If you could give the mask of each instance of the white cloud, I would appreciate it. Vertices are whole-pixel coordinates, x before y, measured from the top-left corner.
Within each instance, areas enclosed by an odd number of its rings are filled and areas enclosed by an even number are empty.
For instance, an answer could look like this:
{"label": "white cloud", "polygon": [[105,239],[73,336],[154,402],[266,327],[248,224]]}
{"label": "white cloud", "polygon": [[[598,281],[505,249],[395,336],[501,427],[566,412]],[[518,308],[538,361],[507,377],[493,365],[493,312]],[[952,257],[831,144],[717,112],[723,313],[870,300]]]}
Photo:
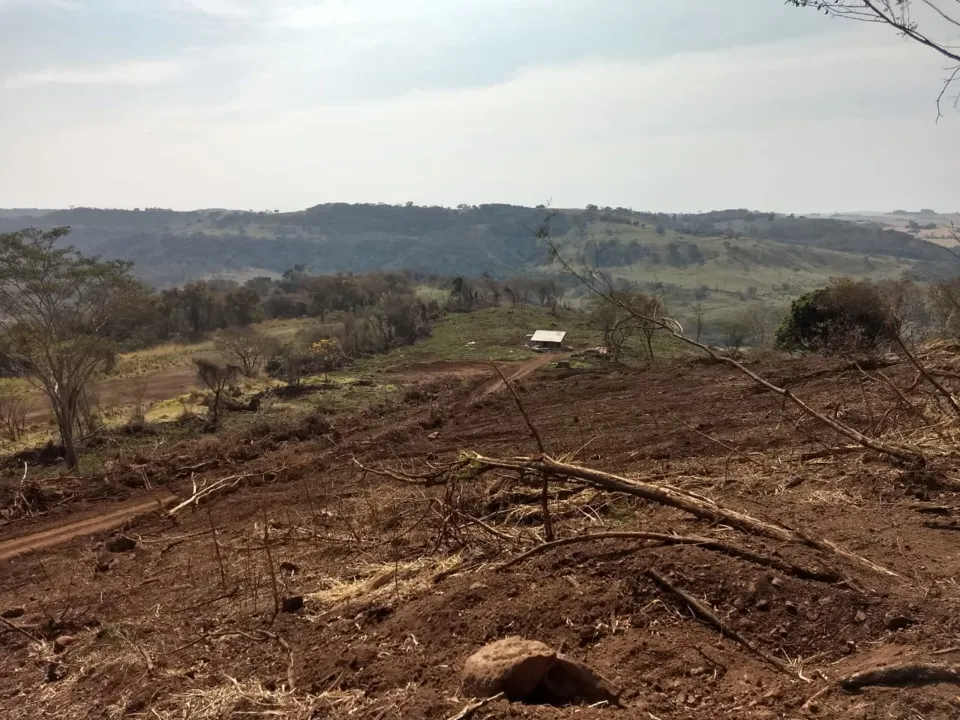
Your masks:
{"label": "white cloud", "polygon": [[24,72],[0,77],[0,89],[11,91],[32,88],[44,85],[144,85],[170,82],[178,76],[181,70],[181,64],[177,61],[135,61],[106,66],[82,69],[70,68],[56,68],[32,72]]}
{"label": "white cloud", "polygon": [[[293,56],[255,55],[260,79],[250,76],[239,90],[223,101],[77,112],[56,129],[33,130],[24,120],[17,143],[6,141],[0,116],[0,152],[9,171],[0,178],[0,194],[12,205],[204,206],[299,208],[325,201],[510,202],[582,205],[589,202],[670,211],[736,207],[798,211],[933,206],[953,209],[960,197],[960,182],[944,159],[960,154],[959,115],[933,124],[939,65],[936,58],[873,28],[834,24],[828,36],[769,45],[680,55],[651,62],[596,62],[526,71],[501,84],[483,88],[420,92],[376,102],[332,105],[291,103],[323,78],[309,64],[299,73]],[[229,67],[230,56],[195,56],[185,77],[209,76],[212,61]]]}

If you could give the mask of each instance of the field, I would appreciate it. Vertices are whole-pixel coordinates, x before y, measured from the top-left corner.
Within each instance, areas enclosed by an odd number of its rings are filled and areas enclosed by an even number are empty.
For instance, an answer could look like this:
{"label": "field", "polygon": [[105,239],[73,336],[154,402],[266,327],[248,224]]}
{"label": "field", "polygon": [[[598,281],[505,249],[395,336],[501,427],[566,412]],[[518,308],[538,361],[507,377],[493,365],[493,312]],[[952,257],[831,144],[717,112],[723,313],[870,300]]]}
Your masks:
{"label": "field", "polygon": [[[725,363],[683,357],[649,366],[564,368],[550,354],[505,361],[512,392],[482,359],[467,357],[475,329],[453,323],[392,367],[378,364],[371,397],[323,406],[321,385],[312,412],[258,414],[215,435],[175,434],[178,425],[109,450],[93,471],[77,478],[9,462],[0,482],[0,645],[0,716],[14,720],[130,717],[187,720],[258,718],[453,718],[471,703],[460,684],[465,660],[484,644],[512,635],[542,642],[593,668],[621,690],[619,711],[601,703],[565,707],[542,696],[533,704],[497,699],[468,714],[480,718],[956,718],[960,710],[956,681],[960,647],[955,458],[958,427],[909,365],[891,357],[864,368],[845,361],[764,355],[746,365],[840,422],[887,443],[921,448],[924,466],[856,446]],[[942,677],[932,684],[908,669],[897,687],[840,684],[859,671],[902,663],[935,663]],[[948,377],[960,367],[955,347],[939,346],[921,357],[926,366]],[[548,503],[544,514],[540,476],[547,466]],[[546,545],[547,519],[559,543]],[[453,347],[465,357],[439,359]]]}

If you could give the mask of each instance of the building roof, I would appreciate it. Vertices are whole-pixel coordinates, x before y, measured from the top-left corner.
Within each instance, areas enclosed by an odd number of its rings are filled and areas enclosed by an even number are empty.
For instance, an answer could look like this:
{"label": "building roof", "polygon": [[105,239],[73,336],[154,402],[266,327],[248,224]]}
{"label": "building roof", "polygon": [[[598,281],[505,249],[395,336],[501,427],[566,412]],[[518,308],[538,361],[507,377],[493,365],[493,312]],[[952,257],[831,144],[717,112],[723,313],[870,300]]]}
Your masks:
{"label": "building roof", "polygon": [[531,342],[562,343],[567,333],[564,331],[554,331],[538,330],[531,336]]}

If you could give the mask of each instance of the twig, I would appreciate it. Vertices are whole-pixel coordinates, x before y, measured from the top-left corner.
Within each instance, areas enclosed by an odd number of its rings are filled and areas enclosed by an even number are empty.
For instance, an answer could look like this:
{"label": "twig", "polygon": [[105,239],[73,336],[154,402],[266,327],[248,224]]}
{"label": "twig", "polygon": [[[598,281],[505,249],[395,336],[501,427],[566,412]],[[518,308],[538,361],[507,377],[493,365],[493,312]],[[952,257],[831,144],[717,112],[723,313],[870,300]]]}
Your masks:
{"label": "twig", "polygon": [[[546,451],[543,440],[522,403],[520,397],[498,365],[491,360],[491,363],[501,377],[504,384],[510,392],[518,408],[535,440],[540,453],[545,455]],[[547,541],[552,541],[555,536],[549,506],[549,474],[541,471],[541,502],[545,537]]]}
{"label": "twig", "polygon": [[502,692],[490,697],[482,700],[466,707],[456,714],[448,718],[447,720],[466,720],[471,717],[480,709],[488,704],[501,699],[505,696]]}
{"label": "twig", "polygon": [[943,649],[931,652],[930,654],[936,656],[955,653],[960,652],[960,646],[951,646]]}
{"label": "twig", "polygon": [[760,649],[744,636],[724,623],[706,604],[672,584],[668,579],[655,570],[649,569],[647,574],[660,588],[673,594],[682,600],[702,619],[707,621],[717,629],[721,634],[731,638],[768,664],[782,672],[788,672],[788,666],[780,660],[772,656]]}
{"label": "twig", "polygon": [[495,569],[504,570],[514,566],[529,558],[555,548],[567,545],[597,540],[614,539],[626,539],[654,541],[667,545],[694,545],[750,561],[760,565],[773,568],[800,578],[831,582],[841,581],[844,577],[837,572],[813,570],[801,567],[774,557],[760,554],[739,546],[723,542],[713,538],[694,536],[682,536],[651,532],[639,532],[624,531],[616,532],[593,533],[561,539],[539,545],[518,556],[507,561]]}
{"label": "twig", "polygon": [[960,666],[954,665],[940,665],[920,663],[886,666],[859,672],[841,679],[840,684],[844,690],[851,691],[865,687],[879,685],[896,687],[910,685],[921,685],[939,683],[960,684]]}
{"label": "twig", "polygon": [[491,364],[503,380],[504,384],[510,392],[534,439],[540,452],[545,453],[545,446],[539,433],[523,405],[521,400],[515,389],[510,383],[506,376],[501,369],[495,362],[491,361]]}
{"label": "twig", "polygon": [[217,537],[217,533],[216,529],[210,508],[208,506],[207,513],[212,535],[212,541],[214,546],[216,558],[218,563],[220,574],[222,589],[226,590],[226,572],[221,553],[219,543]]}
{"label": "twig", "polygon": [[898,333],[894,333],[894,340],[907,358],[929,384],[933,386],[938,393],[947,400],[956,415],[960,417],[960,405],[955,397],[925,369],[923,365],[911,351],[907,347]]}
{"label": "twig", "polygon": [[9,628],[23,635],[35,643],[41,645],[43,644],[41,640],[30,633],[26,630],[11,622],[5,618],[0,617],[0,623]]}
{"label": "twig", "polygon": [[274,618],[280,613],[281,607],[280,597],[270,544],[269,535],[269,523],[265,507],[261,507],[264,525],[264,545],[268,563],[268,569],[271,581],[271,587],[274,604]]}
{"label": "twig", "polygon": [[735,447],[721,441],[699,430],[695,427],[686,422],[671,412],[669,414],[690,430],[704,438],[743,458],[748,461],[753,463],[765,469],[770,469],[767,464],[752,457]]}

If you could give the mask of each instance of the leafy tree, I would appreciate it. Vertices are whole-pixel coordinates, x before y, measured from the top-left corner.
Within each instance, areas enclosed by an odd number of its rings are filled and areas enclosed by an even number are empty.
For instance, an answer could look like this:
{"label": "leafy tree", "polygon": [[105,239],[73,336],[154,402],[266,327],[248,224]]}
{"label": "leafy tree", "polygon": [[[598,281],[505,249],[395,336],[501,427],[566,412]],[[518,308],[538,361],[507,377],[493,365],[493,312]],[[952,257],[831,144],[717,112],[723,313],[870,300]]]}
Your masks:
{"label": "leafy tree", "polygon": [[112,321],[123,315],[126,300],[140,289],[129,273],[130,264],[120,261],[105,262],[83,256],[72,247],[60,243],[70,230],[65,226],[47,231],[30,229],[0,235],[0,327],[9,335],[11,356],[17,360],[26,378],[42,391],[49,399],[61,438],[68,467],[75,471],[80,464],[75,435],[85,388],[113,352],[113,342],[104,331]]}
{"label": "leafy tree", "polygon": [[792,302],[790,310],[775,332],[775,346],[785,350],[829,353],[846,352],[873,352],[886,343],[898,329],[883,297],[871,282],[843,279],[828,286],[804,295]]}
{"label": "leafy tree", "polygon": [[342,361],[343,353],[339,344],[334,338],[323,338],[311,344],[310,349],[311,354],[324,374],[324,380],[327,381],[329,371],[336,369]]}

